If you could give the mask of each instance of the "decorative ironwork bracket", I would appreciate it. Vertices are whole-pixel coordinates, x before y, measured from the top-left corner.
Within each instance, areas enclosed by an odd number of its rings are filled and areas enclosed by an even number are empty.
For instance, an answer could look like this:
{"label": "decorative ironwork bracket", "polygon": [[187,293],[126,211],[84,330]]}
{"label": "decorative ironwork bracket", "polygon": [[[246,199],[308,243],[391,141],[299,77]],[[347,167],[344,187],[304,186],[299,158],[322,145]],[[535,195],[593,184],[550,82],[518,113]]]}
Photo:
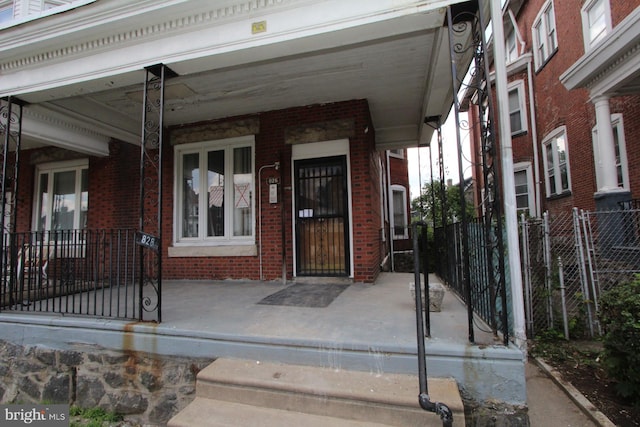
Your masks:
{"label": "decorative ironwork bracket", "polygon": [[139,231],[137,239],[139,246],[139,320],[143,322],[146,313],[155,314],[155,319],[150,319],[161,323],[162,267],[162,173],[163,130],[164,91],[166,79],[177,76],[178,75],[163,64],[157,64],[146,68],[140,165],[140,208]]}
{"label": "decorative ironwork bracket", "polygon": [[[462,11],[454,16],[449,8],[448,22],[456,123],[459,152],[461,153],[460,129],[460,103],[458,95],[461,89],[473,90],[478,108],[478,119],[481,150],[483,182],[475,184],[484,186],[484,198],[482,202],[486,260],[486,277],[490,294],[492,316],[491,326],[495,334],[499,330],[503,333],[504,345],[508,344],[509,337],[505,275],[503,231],[499,176],[498,171],[498,154],[495,144],[495,135],[489,64],[487,58],[485,32],[486,25],[484,21],[482,4],[479,0],[479,12]],[[469,339],[473,343],[473,300],[471,290],[468,227],[469,222],[467,218],[464,193],[462,163],[459,157],[460,183],[460,193],[462,209],[464,278],[469,311]],[[467,84],[457,75],[456,64],[459,57],[469,53],[473,55],[473,74]],[[454,35],[463,33],[470,31],[471,43],[466,46],[454,43]]]}

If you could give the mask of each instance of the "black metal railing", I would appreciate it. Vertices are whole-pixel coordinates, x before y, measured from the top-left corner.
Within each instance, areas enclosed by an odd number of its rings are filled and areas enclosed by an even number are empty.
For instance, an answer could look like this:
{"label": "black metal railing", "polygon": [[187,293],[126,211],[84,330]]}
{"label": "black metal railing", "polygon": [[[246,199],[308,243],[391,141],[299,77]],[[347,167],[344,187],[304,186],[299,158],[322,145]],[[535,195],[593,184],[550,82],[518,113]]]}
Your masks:
{"label": "black metal railing", "polygon": [[640,199],[631,199],[624,201],[618,202],[619,207],[624,210],[639,210],[640,208]]}
{"label": "black metal railing", "polygon": [[[502,300],[502,296],[493,282],[488,276],[488,272],[495,268],[495,265],[487,265],[491,262],[495,264],[498,257],[507,255],[494,253],[490,261],[486,251],[487,246],[485,225],[479,220],[467,224],[466,232],[469,243],[468,259],[464,261],[464,254],[462,247],[463,224],[459,223],[450,224],[443,228],[439,227],[434,232],[434,238],[436,242],[447,242],[446,251],[440,250],[434,251],[434,255],[438,258],[434,263],[437,275],[457,294],[472,311],[487,323],[495,334],[509,332],[503,321],[504,316]],[[464,280],[465,271],[463,267],[468,262],[469,280]],[[510,307],[509,301],[506,301],[509,311]],[[467,283],[470,289],[466,288]],[[492,232],[496,232],[495,228]]]}
{"label": "black metal railing", "polygon": [[4,233],[0,256],[2,275],[0,279],[0,312],[33,312],[56,313],[126,319],[142,319],[138,273],[139,246],[135,244],[135,230],[65,230],[40,232]]}
{"label": "black metal railing", "polygon": [[[418,400],[420,407],[425,410],[437,414],[441,418],[443,426],[447,427],[453,425],[453,415],[451,410],[446,404],[431,400],[428,389],[425,341],[425,336],[430,336],[430,313],[428,268],[427,231],[427,225],[423,222],[416,222],[412,224],[413,233],[412,244],[413,242],[414,265],[415,300],[417,344],[418,364],[419,393]],[[424,278],[423,283],[421,286],[420,272],[422,271]],[[422,252],[420,249],[420,236],[422,236]],[[421,227],[424,233],[418,232]]]}

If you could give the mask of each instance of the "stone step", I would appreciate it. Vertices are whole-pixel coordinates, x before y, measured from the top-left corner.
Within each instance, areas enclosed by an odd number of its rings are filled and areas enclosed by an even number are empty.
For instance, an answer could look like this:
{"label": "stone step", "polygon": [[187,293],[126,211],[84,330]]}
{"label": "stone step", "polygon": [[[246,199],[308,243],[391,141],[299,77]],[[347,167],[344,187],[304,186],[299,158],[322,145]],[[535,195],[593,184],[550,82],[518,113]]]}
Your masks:
{"label": "stone step", "polygon": [[[291,365],[234,359],[218,359],[198,374],[196,389],[197,402],[171,420],[169,425],[176,427],[184,425],[184,417],[198,412],[199,408],[208,401],[210,406],[206,412],[215,411],[220,401],[255,407],[258,413],[266,409],[274,410],[273,417],[303,413],[309,416],[331,417],[349,422],[364,422],[368,425],[419,426],[431,425],[438,426],[443,425],[438,415],[422,410],[418,405],[419,386],[417,376],[398,374],[360,372],[310,366]],[[455,426],[464,426],[464,410],[456,382],[452,379],[428,379],[430,400],[446,404],[453,411]],[[201,423],[187,424],[193,426],[208,426],[206,418]]]}
{"label": "stone step", "polygon": [[251,426],[274,427],[296,426],[315,427],[367,427],[386,426],[384,424],[342,419],[328,416],[324,416],[286,410],[266,408],[231,402],[197,397],[187,408],[169,421],[168,427],[207,427],[238,426],[247,427]]}

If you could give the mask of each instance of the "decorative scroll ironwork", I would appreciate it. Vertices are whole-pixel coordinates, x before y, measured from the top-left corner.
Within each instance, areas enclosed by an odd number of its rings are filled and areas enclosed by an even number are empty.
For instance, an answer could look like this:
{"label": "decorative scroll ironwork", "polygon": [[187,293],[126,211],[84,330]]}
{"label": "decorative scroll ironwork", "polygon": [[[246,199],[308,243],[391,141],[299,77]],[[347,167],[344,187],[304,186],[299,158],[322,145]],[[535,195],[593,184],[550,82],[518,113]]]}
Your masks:
{"label": "decorative scroll ironwork", "polygon": [[143,121],[140,166],[140,208],[139,231],[136,238],[139,248],[139,311],[140,321],[144,320],[144,313],[156,313],[156,322],[161,322],[162,234],[161,220],[162,216],[162,160],[164,91],[165,79],[176,76],[173,71],[169,69],[162,63],[146,68],[146,75],[144,93]]}
{"label": "decorative scroll ironwork", "polygon": [[[473,92],[478,109],[477,125],[479,129],[482,167],[482,182],[476,183],[484,188],[482,205],[485,253],[486,259],[483,266],[485,277],[472,280],[470,272],[469,225],[466,212],[464,192],[464,178],[461,159],[459,155],[460,193],[463,214],[462,227],[463,260],[465,267],[463,271],[468,309],[469,331],[469,339],[473,343],[473,312],[477,295],[488,292],[490,296],[490,324],[495,334],[500,330],[503,335],[504,345],[508,344],[509,336],[505,276],[503,230],[500,191],[500,180],[498,174],[498,155],[495,142],[494,119],[486,47],[484,18],[482,12],[463,11],[453,17],[449,8],[448,23],[454,94],[459,94],[461,90],[468,94]],[[459,59],[469,54],[473,55],[473,74],[468,82],[463,81],[464,76],[458,76],[457,64]],[[455,96],[454,103],[459,153],[462,153],[460,133],[460,103],[459,96]],[[467,45],[453,41],[461,39],[471,39]],[[468,38],[457,37],[462,34],[470,34]]]}
{"label": "decorative scroll ironwork", "polygon": [[[0,247],[0,261],[4,269],[10,265],[15,265],[17,258],[17,246],[14,240],[14,235],[16,224],[16,200],[18,180],[23,108],[24,103],[16,98],[12,97],[0,99],[0,135],[2,147],[0,151],[1,158],[0,185],[0,226],[3,241]],[[16,275],[13,269],[8,268],[11,274],[3,276],[1,285],[6,289],[11,290],[15,288]]]}

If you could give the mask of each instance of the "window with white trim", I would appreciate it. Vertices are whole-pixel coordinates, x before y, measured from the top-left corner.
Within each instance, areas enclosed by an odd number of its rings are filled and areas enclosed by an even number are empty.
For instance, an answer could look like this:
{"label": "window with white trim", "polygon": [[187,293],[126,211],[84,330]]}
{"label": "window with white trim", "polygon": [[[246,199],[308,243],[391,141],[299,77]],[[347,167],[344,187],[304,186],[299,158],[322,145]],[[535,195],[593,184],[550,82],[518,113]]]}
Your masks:
{"label": "window with white trim", "polygon": [[508,95],[508,99],[511,130],[511,134],[514,135],[522,134],[527,132],[527,125],[525,105],[525,97],[524,84],[522,80],[518,80],[509,85]]}
{"label": "window with white trim", "polygon": [[546,193],[548,197],[559,195],[571,191],[568,153],[568,149],[566,135],[566,127],[562,126],[551,133],[544,139],[542,144],[545,175]]}
{"label": "window with white trim", "polygon": [[535,20],[532,27],[532,34],[534,57],[537,70],[541,68],[558,48],[555,17],[554,12],[554,5],[552,0],[548,0],[543,6]]}
{"label": "window with white trim", "polygon": [[407,204],[407,200],[406,187],[399,185],[391,185],[392,195],[392,202],[393,222],[392,226],[394,239],[408,239],[408,227]]}
{"label": "window with white trim", "polygon": [[[616,160],[616,170],[618,187],[629,190],[629,173],[623,122],[622,114],[611,114],[611,123],[613,132]],[[597,127],[593,127],[592,131],[593,149],[595,154],[594,158],[598,159],[599,145]],[[596,179],[598,188],[601,188],[602,174],[601,166],[598,162],[595,166],[596,172]]]}
{"label": "window with white trim", "polygon": [[533,185],[532,168],[530,162],[522,162],[514,165],[514,179],[515,185],[516,207],[518,214],[523,213],[534,217],[534,204],[535,204],[533,191]]}
{"label": "window with white trim", "polygon": [[207,244],[254,244],[255,209],[254,190],[254,136],[188,144],[175,146],[176,188],[175,208],[177,221],[176,228],[176,243]]}
{"label": "window with white trim", "polygon": [[36,231],[84,229],[87,224],[88,202],[88,161],[86,160],[37,165],[36,170],[36,197],[34,218]]}
{"label": "window with white trim", "polygon": [[612,25],[610,5],[609,0],[592,0],[585,2],[581,10],[584,43],[586,51],[593,47],[609,33],[612,31]]}
{"label": "window with white trim", "polygon": [[13,1],[0,1],[0,23],[10,21],[14,19],[14,10]]}
{"label": "window with white trim", "polygon": [[509,63],[517,59],[518,57],[517,40],[516,35],[516,31],[512,28],[508,33],[506,37],[505,42],[506,62]]}

